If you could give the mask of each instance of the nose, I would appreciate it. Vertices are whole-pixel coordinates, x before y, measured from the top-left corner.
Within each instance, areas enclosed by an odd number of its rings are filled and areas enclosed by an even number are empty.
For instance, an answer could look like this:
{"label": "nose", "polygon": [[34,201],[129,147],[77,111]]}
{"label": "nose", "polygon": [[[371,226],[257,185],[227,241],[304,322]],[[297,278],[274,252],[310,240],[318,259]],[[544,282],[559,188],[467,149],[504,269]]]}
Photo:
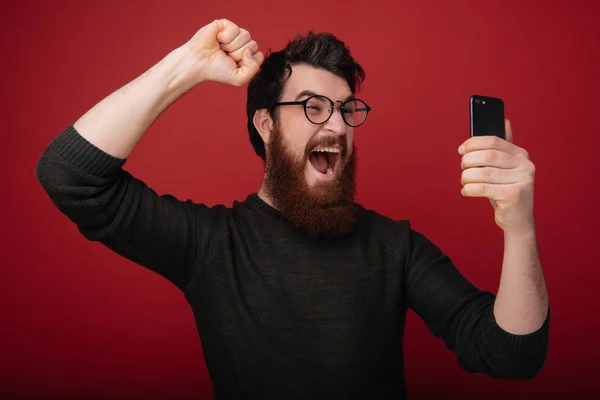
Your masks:
{"label": "nose", "polygon": [[343,119],[340,108],[337,103],[334,107],[332,114],[328,121],[326,123],[324,127],[327,131],[337,135],[342,135],[346,133],[346,125]]}

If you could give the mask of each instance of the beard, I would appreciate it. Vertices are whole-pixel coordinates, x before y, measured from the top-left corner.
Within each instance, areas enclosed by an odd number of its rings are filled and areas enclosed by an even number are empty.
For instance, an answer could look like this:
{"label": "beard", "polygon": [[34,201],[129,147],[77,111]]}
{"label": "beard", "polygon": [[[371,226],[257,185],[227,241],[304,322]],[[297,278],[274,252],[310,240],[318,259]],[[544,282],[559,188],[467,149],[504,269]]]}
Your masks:
{"label": "beard", "polygon": [[[264,187],[275,208],[281,213],[283,217],[299,229],[314,237],[332,237],[341,236],[351,231],[355,224],[358,213],[358,207],[354,200],[355,192],[355,176],[356,162],[355,151],[349,152],[347,146],[345,136],[328,137],[317,140],[312,140],[306,145],[306,150],[301,159],[294,157],[285,145],[280,129],[276,126],[272,133],[270,143],[267,147],[267,156],[265,168],[265,178]],[[311,151],[318,146],[333,146],[338,144],[341,149],[335,179],[327,181],[317,181],[313,187],[309,186],[306,180],[305,173]]]}

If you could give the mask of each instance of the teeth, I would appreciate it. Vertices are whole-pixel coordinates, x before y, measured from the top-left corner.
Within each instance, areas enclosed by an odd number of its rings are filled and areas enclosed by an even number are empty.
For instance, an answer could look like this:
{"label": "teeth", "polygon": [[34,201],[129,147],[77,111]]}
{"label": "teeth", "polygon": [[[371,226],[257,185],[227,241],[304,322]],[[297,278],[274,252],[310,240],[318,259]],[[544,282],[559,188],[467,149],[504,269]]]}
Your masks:
{"label": "teeth", "polygon": [[331,147],[327,147],[329,148],[324,148],[316,150],[314,151],[319,152],[324,152],[339,153],[339,149],[337,148]]}
{"label": "teeth", "polygon": [[333,171],[331,167],[332,166],[328,166],[327,171],[327,173],[333,173]]}

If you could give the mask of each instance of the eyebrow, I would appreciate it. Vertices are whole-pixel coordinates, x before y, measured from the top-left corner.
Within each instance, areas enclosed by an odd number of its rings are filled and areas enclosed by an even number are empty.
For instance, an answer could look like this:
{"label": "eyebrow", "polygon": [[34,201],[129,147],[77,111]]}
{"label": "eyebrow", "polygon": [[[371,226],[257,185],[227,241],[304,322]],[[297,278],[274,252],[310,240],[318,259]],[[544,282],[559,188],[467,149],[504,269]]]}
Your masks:
{"label": "eyebrow", "polygon": [[[308,97],[316,95],[318,95],[325,96],[314,92],[310,90],[304,90],[298,94],[295,99],[295,101],[297,101],[302,98],[304,97]],[[342,102],[346,101],[355,97],[354,96],[352,93],[351,95],[347,96]]]}

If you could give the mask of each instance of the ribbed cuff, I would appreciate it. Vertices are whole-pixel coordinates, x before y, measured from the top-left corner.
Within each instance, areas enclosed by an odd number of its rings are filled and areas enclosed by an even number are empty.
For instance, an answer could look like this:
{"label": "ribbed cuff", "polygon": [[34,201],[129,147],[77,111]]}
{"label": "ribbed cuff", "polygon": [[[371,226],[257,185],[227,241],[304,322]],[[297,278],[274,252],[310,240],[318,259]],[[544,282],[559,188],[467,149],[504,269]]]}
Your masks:
{"label": "ribbed cuff", "polygon": [[549,337],[550,309],[548,309],[548,313],[546,319],[541,327],[536,331],[529,334],[521,335],[516,335],[506,331],[499,326],[493,317],[488,320],[491,325],[489,340],[495,348],[501,348],[503,353],[507,355],[522,358],[538,356],[547,351]]}
{"label": "ribbed cuff", "polygon": [[53,152],[68,163],[82,170],[94,175],[106,175],[120,168],[125,164],[127,160],[115,157],[101,150],[79,134],[71,123],[64,131],[60,133],[48,147],[48,150]]}

